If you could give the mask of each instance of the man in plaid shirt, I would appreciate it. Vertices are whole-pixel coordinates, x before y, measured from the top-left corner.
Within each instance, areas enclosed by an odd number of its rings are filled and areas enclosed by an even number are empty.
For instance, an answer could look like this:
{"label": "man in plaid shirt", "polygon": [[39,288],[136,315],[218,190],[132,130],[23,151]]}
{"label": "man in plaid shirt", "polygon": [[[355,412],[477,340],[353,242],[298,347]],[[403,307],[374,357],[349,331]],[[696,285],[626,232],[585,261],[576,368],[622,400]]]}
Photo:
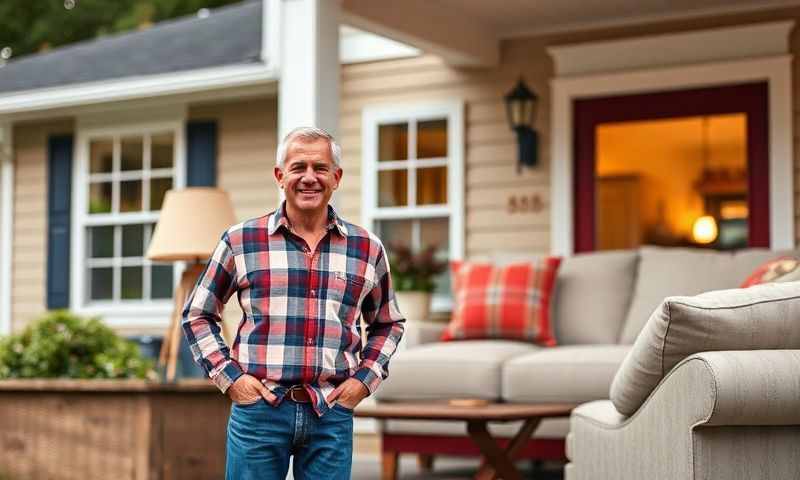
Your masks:
{"label": "man in plaid shirt", "polygon": [[[275,212],[232,226],[224,234],[184,308],[182,326],[195,358],[216,385],[234,401],[228,427],[226,479],[283,479],[294,455],[294,479],[349,479],[352,459],[353,408],[387,377],[389,360],[402,337],[404,320],[394,299],[386,253],[379,239],[365,229],[341,220],[328,202],[342,177],[340,147],[329,134],[317,128],[298,128],[288,134],[278,148],[274,177],[286,198]],[[220,315],[225,303],[235,291],[244,313],[233,346],[229,349],[221,336]],[[362,346],[360,319],[365,322],[366,344]]]}

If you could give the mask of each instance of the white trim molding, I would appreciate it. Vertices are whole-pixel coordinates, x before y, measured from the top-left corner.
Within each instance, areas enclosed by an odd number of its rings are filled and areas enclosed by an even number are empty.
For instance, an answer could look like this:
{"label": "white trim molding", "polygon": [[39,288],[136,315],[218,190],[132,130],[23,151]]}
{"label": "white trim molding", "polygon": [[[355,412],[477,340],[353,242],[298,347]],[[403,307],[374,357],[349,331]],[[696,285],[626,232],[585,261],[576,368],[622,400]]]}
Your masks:
{"label": "white trim molding", "polygon": [[771,249],[795,248],[794,189],[793,180],[792,55],[784,54],[769,57],[705,63],[693,65],[652,68],[604,74],[593,74],[555,78],[551,81],[552,101],[551,119],[552,164],[551,173],[552,198],[551,217],[551,248],[554,253],[568,256],[574,252],[573,237],[573,177],[574,157],[572,139],[573,129],[572,106],[576,99],[673,90],[749,82],[764,81],[768,83],[770,192],[770,227]]}
{"label": "white trim molding", "polygon": [[785,54],[789,51],[789,34],[794,25],[794,21],[774,22],[703,30],[580,44],[548,47],[548,53],[554,58],[556,75],[560,77],[670,66],[766,57]]}
{"label": "white trim molding", "polygon": [[11,334],[12,322],[12,267],[13,251],[14,179],[13,132],[11,123],[0,124],[0,336]]}
{"label": "white trim molding", "polygon": [[277,82],[279,75],[278,70],[259,63],[251,65],[238,65],[194,70],[103,81],[17,92],[0,96],[0,115],[17,114],[35,111],[125,100],[143,99],[161,96],[192,93],[221,88],[243,87],[255,85],[267,85]]}

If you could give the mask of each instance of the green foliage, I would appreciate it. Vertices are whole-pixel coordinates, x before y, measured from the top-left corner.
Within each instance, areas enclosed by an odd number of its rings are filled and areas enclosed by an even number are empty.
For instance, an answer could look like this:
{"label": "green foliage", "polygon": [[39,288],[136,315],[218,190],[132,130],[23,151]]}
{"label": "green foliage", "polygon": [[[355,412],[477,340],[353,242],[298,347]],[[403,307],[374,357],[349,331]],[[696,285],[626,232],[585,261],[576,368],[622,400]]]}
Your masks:
{"label": "green foliage", "polygon": [[79,379],[98,378],[103,379],[118,378],[153,378],[152,362],[142,356],[137,345],[120,337],[97,318],[86,319],[62,310],[50,312],[18,334],[0,339],[0,379],[19,378],[75,378]]}
{"label": "green foliage", "polygon": [[439,261],[435,258],[436,246],[430,246],[418,253],[412,252],[410,248],[397,244],[390,246],[389,261],[394,291],[417,291],[432,292],[435,288],[435,277],[446,269],[448,263]]}
{"label": "green foliage", "polygon": [[66,9],[64,0],[1,0],[0,5],[0,49],[7,46],[13,49],[13,58],[51,48],[104,35],[140,28],[168,19],[196,13],[200,8],[213,8],[232,3],[236,3],[241,0],[74,0],[74,8]]}

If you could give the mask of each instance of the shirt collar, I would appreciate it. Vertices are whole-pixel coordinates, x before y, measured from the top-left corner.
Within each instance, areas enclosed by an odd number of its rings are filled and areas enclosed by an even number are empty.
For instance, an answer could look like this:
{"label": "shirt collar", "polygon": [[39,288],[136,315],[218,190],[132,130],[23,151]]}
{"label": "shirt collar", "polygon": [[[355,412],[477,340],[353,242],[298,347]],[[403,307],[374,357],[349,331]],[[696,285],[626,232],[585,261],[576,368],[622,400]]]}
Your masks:
{"label": "shirt collar", "polygon": [[[286,216],[285,207],[286,201],[283,200],[276,211],[270,216],[268,226],[268,234],[273,235],[280,227],[284,227],[288,232],[291,226],[287,214]],[[347,237],[347,229],[342,220],[331,205],[328,205],[328,217],[327,230],[336,229],[343,237]]]}

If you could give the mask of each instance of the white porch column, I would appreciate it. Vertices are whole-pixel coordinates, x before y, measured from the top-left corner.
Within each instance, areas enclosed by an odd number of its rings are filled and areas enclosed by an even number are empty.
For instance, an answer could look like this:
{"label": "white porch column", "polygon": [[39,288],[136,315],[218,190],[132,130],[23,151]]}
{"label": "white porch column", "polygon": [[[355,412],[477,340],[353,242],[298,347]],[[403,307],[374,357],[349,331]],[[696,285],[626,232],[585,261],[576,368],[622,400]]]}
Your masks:
{"label": "white porch column", "polygon": [[280,0],[282,38],[281,42],[279,95],[278,100],[278,133],[280,141],[291,129],[300,126],[316,126],[324,129],[338,138],[339,108],[339,79],[340,73],[339,50],[339,26],[340,6],[338,0]]}
{"label": "white porch column", "polygon": [[11,334],[11,288],[12,259],[13,217],[13,184],[14,172],[11,124],[0,123],[0,336]]}

